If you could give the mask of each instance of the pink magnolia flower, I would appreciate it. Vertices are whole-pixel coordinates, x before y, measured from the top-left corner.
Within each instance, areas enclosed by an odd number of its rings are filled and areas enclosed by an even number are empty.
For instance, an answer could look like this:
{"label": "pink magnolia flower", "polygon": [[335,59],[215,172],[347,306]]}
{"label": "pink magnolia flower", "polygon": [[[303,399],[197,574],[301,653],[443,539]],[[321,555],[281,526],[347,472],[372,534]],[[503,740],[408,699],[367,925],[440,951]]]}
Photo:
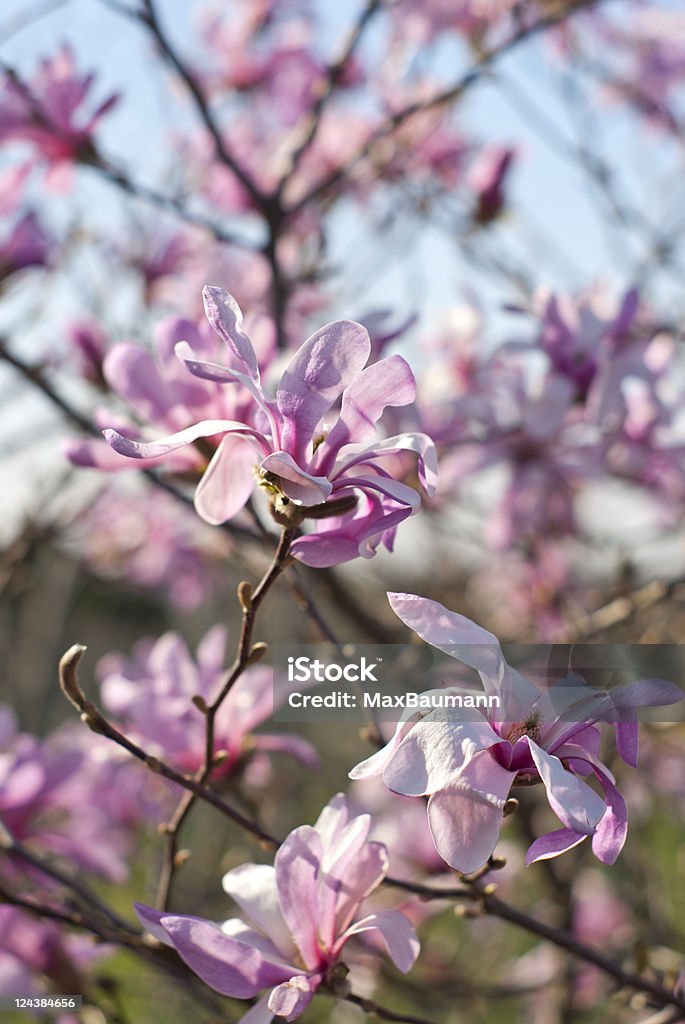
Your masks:
{"label": "pink magnolia flower", "polygon": [[43,60],[40,69],[27,88],[8,76],[3,80],[0,96],[0,142],[18,141],[30,143],[35,149],[37,158],[49,164],[51,180],[63,185],[68,176],[70,163],[85,158],[91,152],[93,132],[101,119],[116,103],[117,95],[111,95],[90,114],[83,111],[94,81],[93,73],[81,77],[77,74],[72,49],[65,43],[53,57]]}
{"label": "pink magnolia flower", "polygon": [[[394,479],[384,460],[405,451],[416,454],[420,481],[427,494],[435,491],[437,468],[434,445],[426,434],[406,433],[377,441],[376,424],[387,406],[403,406],[415,400],[415,380],[407,363],[399,356],[391,356],[365,368],[372,347],[367,330],[353,321],[337,321],[321,328],[302,345],[283,373],[274,398],[261,385],[256,352],[242,328],[242,314],[233,297],[219,288],[207,287],[204,291],[206,314],[214,330],[226,343],[241,367],[240,371],[201,359],[185,341],[176,346],[176,352],[193,376],[214,382],[242,386],[254,402],[249,420],[206,419],[159,441],[148,443],[128,439],[112,428],[103,432],[113,450],[135,459],[161,458],[202,438],[223,437],[195,493],[195,507],[204,520],[218,525],[240,512],[257,482],[278,499],[280,509],[317,507],[315,532],[294,540],[291,553],[308,565],[331,566],[356,557],[371,557],[382,540],[390,548],[397,525],[419,509],[420,499],[415,489]],[[340,398],[342,404],[331,420],[327,418]],[[319,508],[330,500],[329,509]]]}
{"label": "pink magnolia flower", "polygon": [[251,999],[268,989],[242,1021],[264,1024],[274,1015],[293,1020],[306,1009],[318,988],[328,981],[346,943],[355,935],[379,936],[397,968],[405,974],[412,968],[420,947],[410,922],[398,911],[384,910],[356,919],[361,903],[380,884],[387,870],[387,851],[382,844],[366,841],[371,821],[369,814],[351,818],[345,797],[338,793],[322,811],[315,825],[298,827],[289,834],[276,855],[274,867],[249,863],[228,872],[223,879],[224,890],[235,900],[248,921],[233,917],[220,925],[198,917],[160,912],[139,904],[136,909],[144,926],[163,942],[174,947],[188,966],[216,991],[240,999]]}
{"label": "pink magnolia flower", "polygon": [[[614,863],[624,843],[627,829],[627,809],[610,770],[598,759],[600,736],[598,721],[614,723],[619,753],[628,764],[637,764],[637,708],[675,703],[684,698],[681,689],[664,680],[646,680],[605,692],[588,687],[572,676],[552,687],[534,684],[506,663],[497,638],[468,619],[431,600],[407,594],[389,594],[390,602],[398,617],[428,643],[478,671],[487,697],[496,698],[485,713],[437,707],[416,723],[406,711],[388,745],[351,770],[352,779],[381,774],[391,791],[410,796],[428,796],[428,818],[437,850],[450,866],[467,873],[482,867],[495,848],[509,791],[517,783],[543,783],[550,806],[564,827],[534,840],[527,853],[526,863],[557,856],[591,836],[593,852],[603,863]],[[594,776],[604,793],[601,797],[581,776]]]}
{"label": "pink magnolia flower", "polygon": [[[70,547],[74,544],[90,571],[106,579],[118,581],[154,592],[176,608],[187,610],[197,608],[215,593],[221,577],[221,566],[233,547],[231,539],[225,532],[202,527],[191,509],[159,490],[106,487],[82,511],[66,537]],[[149,529],[150,521],[155,523],[154,532]]]}
{"label": "pink magnolia flower", "polygon": [[[144,744],[145,748],[172,762],[178,768],[192,773],[204,763],[206,717],[191,701],[197,694],[209,703],[221,688],[227,636],[224,627],[216,626],[208,632],[198,647],[196,660],[192,659],[185,641],[176,633],[167,633],[156,641],[142,640],[136,647],[131,659],[114,652],[101,658],[97,669],[104,705],[125,724],[127,732]],[[319,762],[311,745],[301,738],[284,733],[251,735],[256,726],[273,717],[274,709],[287,698],[286,681],[276,677],[271,666],[252,666],[245,671],[230,691],[215,719],[215,748],[227,755],[219,773],[226,775],[249,753],[286,752],[314,768]]]}

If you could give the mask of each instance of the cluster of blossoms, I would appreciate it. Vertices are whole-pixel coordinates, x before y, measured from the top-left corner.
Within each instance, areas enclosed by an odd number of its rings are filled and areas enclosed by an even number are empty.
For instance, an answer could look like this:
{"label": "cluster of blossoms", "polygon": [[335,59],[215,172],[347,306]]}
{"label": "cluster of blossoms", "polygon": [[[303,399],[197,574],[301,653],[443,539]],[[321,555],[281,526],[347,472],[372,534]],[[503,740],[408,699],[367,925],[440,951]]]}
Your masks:
{"label": "cluster of blossoms", "polygon": [[[202,358],[208,348],[198,330],[176,344],[175,389],[165,391],[156,365],[137,348],[115,349],[105,361],[105,374],[117,370],[121,385],[157,423],[170,420],[199,397],[206,417],[205,397],[210,388],[218,403],[233,403],[233,418],[205,418],[161,440],[148,442],[129,438],[110,428],[104,434],[114,451],[152,465],[168,457],[176,468],[197,466],[198,452],[191,444],[209,439],[212,454],[195,493],[195,507],[205,521],[219,525],[240,513],[257,484],[271,494],[274,515],[297,526],[306,518],[314,519],[314,531],[293,541],[290,553],[307,564],[320,567],[334,565],[361,556],[370,558],[381,543],[391,550],[397,525],[417,510],[421,501],[415,489],[395,479],[392,462],[405,452],[416,454],[420,484],[431,495],[438,479],[433,442],[426,434],[411,432],[376,440],[376,425],[387,406],[405,406],[415,398],[415,379],[403,357],[391,356],[366,366],[372,348],[369,334],[358,322],[338,321],[321,328],[302,345],[283,372],[273,398],[261,384],[258,355],[242,327],[242,314],[233,297],[220,289],[207,287],[204,292],[206,315],[216,335],[227,344],[234,366],[222,365]],[[92,443],[70,447],[74,462],[116,466],[116,457],[92,456]],[[171,339],[179,337],[180,325],[165,334],[166,366],[172,365]]]}
{"label": "cluster of blossoms", "polygon": [[[131,658],[112,652],[100,660],[97,670],[104,706],[125,725],[127,734],[143,744],[146,749],[185,772],[193,773],[202,766],[205,752],[205,717],[193,701],[197,696],[209,704],[222,688],[227,637],[223,627],[217,626],[208,632],[198,647],[195,661],[180,635],[169,633],[154,641],[140,640]],[[283,752],[292,755],[312,768],[319,763],[311,745],[302,738],[284,733],[251,735],[257,726],[273,717],[274,712],[287,696],[285,681],[276,676],[273,667],[256,665],[245,670],[222,703],[215,721],[215,754],[222,757],[216,776],[226,777],[248,758],[253,769],[271,753]]]}
{"label": "cluster of blossoms", "polygon": [[161,912],[142,905],[136,907],[144,926],[161,941],[174,947],[186,963],[213,989],[239,999],[252,999],[267,990],[242,1020],[252,1024],[269,1020],[275,1015],[293,1021],[306,1009],[316,991],[324,986],[335,992],[336,974],[344,947],[353,937],[379,938],[399,971],[409,972],[420,950],[412,925],[400,911],[379,910],[359,918],[360,905],[379,886],[388,870],[388,850],[380,843],[366,841],[371,822],[370,815],[351,816],[345,797],[338,793],[322,811],[314,826],[301,826],[292,831],[279,848],[273,867],[261,864],[245,864],[224,874],[223,886],[248,920],[233,917],[219,924],[196,917]]}
{"label": "cluster of blossoms", "polygon": [[[564,630],[564,615],[557,602],[562,589],[570,599],[570,584],[588,586],[591,576],[577,578],[584,547],[614,530],[614,552],[624,542],[619,530],[603,521],[602,504],[613,485],[631,495],[658,526],[676,528],[685,496],[682,366],[673,333],[659,327],[633,288],[618,301],[599,287],[574,297],[541,291],[533,297],[530,308],[513,310],[528,328],[489,351],[478,310],[461,308],[426,340],[428,360],[421,374],[419,393],[420,423],[435,440],[442,459],[437,508],[473,509],[479,520],[475,542],[502,563],[511,579],[529,579],[523,589],[532,621],[551,636]],[[508,633],[525,627],[526,613],[522,605],[518,621],[504,623]]]}
{"label": "cluster of blossoms", "polygon": [[[11,709],[2,706],[0,720],[0,812],[3,826],[14,840],[26,844],[29,849],[47,852],[112,881],[121,882],[127,877],[127,856],[132,844],[131,820],[126,821],[113,805],[105,806],[102,797],[127,780],[121,776],[122,765],[128,774],[128,786],[137,790],[135,766],[102,755],[112,753],[108,744],[80,742],[83,730],[61,729],[41,741],[31,734],[19,732]],[[4,861],[2,866],[13,878],[22,866],[18,860],[14,862]],[[137,811],[138,824],[148,808],[140,801]]]}
{"label": "cluster of blossoms", "polygon": [[[486,695],[499,698],[489,713],[463,717],[441,707],[412,722],[412,713],[406,711],[389,743],[351,771],[352,779],[381,774],[389,789],[404,796],[427,797],[429,822],[438,852],[449,865],[465,873],[480,869],[494,851],[511,789],[517,784],[543,783],[550,806],[564,827],[536,839],[527,852],[526,863],[557,856],[591,836],[593,852],[603,863],[614,863],[624,843],[627,829],[627,807],[610,770],[598,759],[600,735],[597,723],[607,722],[615,726],[618,750],[625,763],[637,765],[637,708],[672,704],[684,699],[681,689],[665,680],[646,680],[606,691],[594,690],[573,674],[552,686],[529,680],[505,661],[497,638],[471,621],[433,601],[407,594],[390,594],[390,602],[398,617],[425,641],[478,671]],[[601,784],[601,797],[583,777],[593,777]]]}

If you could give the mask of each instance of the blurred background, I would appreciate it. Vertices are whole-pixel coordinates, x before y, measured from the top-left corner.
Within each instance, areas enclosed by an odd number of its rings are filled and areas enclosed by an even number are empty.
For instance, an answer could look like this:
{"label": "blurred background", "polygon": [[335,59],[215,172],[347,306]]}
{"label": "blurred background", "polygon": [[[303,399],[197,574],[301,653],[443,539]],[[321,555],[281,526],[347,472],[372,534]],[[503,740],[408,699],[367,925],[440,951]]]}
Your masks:
{"label": "blurred background", "polygon": [[[229,654],[241,628],[236,584],[259,579],[273,553],[277,534],[259,490],[238,515],[219,527],[201,521],[191,503],[209,456],[199,448],[187,464],[139,467],[108,449],[99,431],[110,426],[151,440],[222,410],[231,386],[202,383],[186,394],[172,343],[203,331],[202,285],[226,287],[239,302],[269,385],[312,330],[337,317],[358,320],[370,330],[373,360],[398,351],[410,362],[418,383],[414,406],[385,411],[386,434],[419,429],[435,439],[441,466],[439,489],[374,555],[322,570],[300,566],[270,594],[255,635],[270,644],[301,642],[406,643],[407,634],[386,603],[387,589],[432,596],[512,643],[680,644],[685,626],[685,419],[683,359],[685,12],[679,0],[344,0],[5,0],[0,15],[0,453],[4,480],[0,532],[0,693],[3,703],[0,802],[29,746],[49,776],[51,759],[79,751],[104,795],[99,842],[116,826],[119,862],[92,869],[95,885],[124,914],[154,890],[161,850],[157,827],[179,795],[158,781],[94,754],[57,686],[56,662],[75,641],[89,647],[81,672],[85,689],[104,698],[114,674],[163,687],[173,664],[190,697],[193,652],[216,623],[227,627]],[[536,790],[526,792],[499,845],[508,865],[496,877],[503,894],[635,968],[673,984],[680,970],[684,936],[683,725],[663,721],[645,730],[639,771],[616,769],[631,809],[631,838],[616,868],[602,868],[583,845],[561,860],[523,869],[523,850],[547,819]],[[647,1021],[651,1007],[551,947],[490,918],[456,919],[453,908],[414,903],[425,955],[409,979],[362,964],[357,977],[399,1009],[450,1022]],[[298,729],[323,760],[255,755],[249,728],[220,786],[279,835],[314,817],[370,748],[358,731],[321,724]],[[121,952],[97,959],[82,1021],[239,1020],[241,1004],[209,1007]],[[201,806],[186,825],[182,845],[194,850],[172,893],[176,908],[218,918],[229,906],[218,885],[222,869],[268,855]],[[422,809],[367,784],[350,790],[360,809],[375,809],[378,835],[390,844],[392,873],[424,877],[443,870],[433,852]],[[59,980],[31,938],[0,940],[0,992],[16,992],[17,978],[52,991]],[[359,1019],[358,1009],[321,999],[305,1019]],[[72,791],[67,802],[40,805],[68,826],[80,802]],[[113,787],[138,795],[129,807],[109,805]],[[414,465],[398,461],[397,476],[418,488]],[[164,657],[149,650],[164,635]]]}

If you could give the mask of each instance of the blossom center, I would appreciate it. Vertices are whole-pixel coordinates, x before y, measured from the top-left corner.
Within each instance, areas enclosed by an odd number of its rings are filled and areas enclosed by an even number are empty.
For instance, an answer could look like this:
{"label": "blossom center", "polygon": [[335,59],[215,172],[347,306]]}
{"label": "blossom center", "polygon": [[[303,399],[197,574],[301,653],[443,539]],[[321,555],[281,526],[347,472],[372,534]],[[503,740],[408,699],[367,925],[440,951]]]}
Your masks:
{"label": "blossom center", "polygon": [[504,737],[513,745],[523,736],[527,736],[536,743],[540,743],[540,728],[542,716],[540,711],[534,711],[525,720],[519,721],[512,724]]}

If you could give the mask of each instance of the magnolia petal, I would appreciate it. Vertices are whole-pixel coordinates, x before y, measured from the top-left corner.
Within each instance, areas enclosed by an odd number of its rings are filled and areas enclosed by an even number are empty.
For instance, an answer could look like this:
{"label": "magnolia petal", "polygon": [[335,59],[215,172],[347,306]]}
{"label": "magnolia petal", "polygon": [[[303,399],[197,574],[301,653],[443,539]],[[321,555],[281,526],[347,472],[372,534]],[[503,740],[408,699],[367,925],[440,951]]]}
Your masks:
{"label": "magnolia petal", "polygon": [[408,973],[414,965],[420,950],[420,944],[413,927],[404,914],[396,910],[381,910],[366,917],[352,925],[343,937],[345,941],[352,936],[372,932],[379,936],[395,966],[404,974]]}
{"label": "magnolia petal", "polygon": [[592,840],[592,849],[599,860],[605,864],[610,865],[614,863],[622,850],[627,834],[628,819],[626,802],[623,797],[607,774],[595,767],[595,772],[603,788],[606,802],[606,810],[598,825]]}
{"label": "magnolia petal", "polygon": [[103,434],[108,444],[116,451],[131,458],[142,459],[157,458],[202,438],[227,433],[234,433],[247,438],[254,438],[266,454],[269,450],[263,436],[257,431],[237,421],[225,420],[204,420],[158,441],[145,443],[131,440],[112,429],[104,429]]}
{"label": "magnolia petal", "polygon": [[249,339],[242,329],[243,317],[239,305],[230,293],[219,287],[205,286],[202,293],[205,313],[210,324],[214,330],[226,343],[245,368],[248,375],[252,380],[259,381],[259,372],[256,354]]}
{"label": "magnolia petal", "polygon": [[605,811],[604,801],[587,784],[565,769],[558,757],[550,754],[528,738],[528,744],[531,755],[545,787],[551,808],[567,828],[586,835],[593,834],[596,826]]}
{"label": "magnolia petal", "polygon": [[195,509],[203,520],[213,525],[218,525],[231,519],[243,508],[253,490],[255,483],[253,469],[258,460],[255,454],[254,442],[232,434],[227,434],[223,438],[205,471],[195,491],[194,500]]}
{"label": "magnolia petal", "polygon": [[389,858],[387,849],[382,843],[368,842],[363,846],[358,855],[349,865],[346,870],[344,886],[340,887],[336,904],[335,935],[341,935],[354,918],[361,903],[371,892],[375,890],[387,873],[389,866]]}
{"label": "magnolia petal", "polygon": [[322,979],[321,975],[317,974],[311,976],[297,975],[280,985],[271,992],[268,1001],[268,1008],[274,1014],[290,1021],[301,1015],[310,1003]]}
{"label": "magnolia petal", "polygon": [[562,829],[551,832],[535,840],[528,848],[524,862],[529,866],[535,862],[555,857],[571,849],[576,846],[587,838],[586,834],[581,834],[567,828]]}
{"label": "magnolia petal", "polygon": [[[499,738],[487,722],[456,722],[447,715],[444,719],[437,710],[430,717],[418,722],[400,744],[393,758],[385,769],[383,777],[385,783],[394,792],[408,796],[424,796],[449,787],[466,764],[479,752],[497,743]],[[444,694],[444,690],[430,692]]]}
{"label": "magnolia petal", "polygon": [[257,948],[224,933],[217,924],[197,918],[167,914],[161,918],[161,923],[184,962],[212,988],[222,994],[244,999],[255,996],[264,989],[280,983],[288,977],[293,968],[267,960]]}
{"label": "magnolia petal", "polygon": [[414,376],[407,362],[399,354],[367,366],[343,394],[340,417],[327,437],[324,446],[326,460],[333,456],[345,445],[351,443],[362,443],[374,437],[376,424],[387,406],[400,407],[411,403],[415,400],[416,386]]}
{"label": "magnolia petal", "polygon": [[437,851],[446,863],[457,870],[468,873],[476,870],[484,865],[495,848],[503,818],[503,808],[516,775],[501,767],[485,750],[470,761],[450,788],[438,791],[431,796],[428,805],[429,825]]}
{"label": "magnolia petal", "polygon": [[278,387],[276,398],[278,408],[284,419],[282,446],[299,461],[306,461],[308,446],[320,421],[333,403],[360,374],[370,354],[370,341],[368,333],[364,327],[352,321],[341,320],[326,325],[309,338],[297,352],[284,372]]}
{"label": "magnolia petal", "polygon": [[292,959],[296,952],[292,938],[283,917],[278,899],[275,868],[271,865],[245,864],[226,872],[222,879],[222,888],[238,905],[249,920],[266,935],[270,937],[282,955]]}
{"label": "magnolia petal", "polygon": [[393,610],[398,617],[423,640],[476,670],[481,674],[487,694],[497,694],[498,690],[493,682],[501,678],[505,669],[505,663],[497,637],[461,614],[450,611],[439,603],[416,595],[389,592],[387,596]]}
{"label": "magnolia petal", "polygon": [[310,970],[318,966],[320,955],[318,940],[318,927],[319,909],[318,892],[320,865],[322,850],[320,837],[311,826],[301,826],[290,833],[280,847],[275,858],[276,881],[280,905],[285,922],[300,952],[305,967]]}

